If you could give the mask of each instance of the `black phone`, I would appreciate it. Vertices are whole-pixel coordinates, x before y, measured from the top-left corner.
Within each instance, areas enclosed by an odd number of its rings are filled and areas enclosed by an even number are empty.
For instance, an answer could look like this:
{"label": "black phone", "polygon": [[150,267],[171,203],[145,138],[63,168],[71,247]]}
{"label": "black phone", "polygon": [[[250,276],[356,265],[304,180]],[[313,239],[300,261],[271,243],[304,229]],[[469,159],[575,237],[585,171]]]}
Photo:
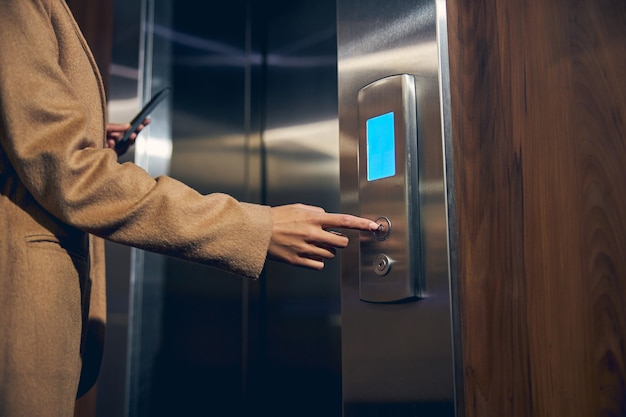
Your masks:
{"label": "black phone", "polygon": [[125,143],[129,140],[132,133],[136,131],[139,126],[150,114],[168,95],[171,89],[168,87],[166,87],[153,96],[151,99],[131,121],[131,127],[127,130],[122,138],[116,145],[116,149],[123,147]]}

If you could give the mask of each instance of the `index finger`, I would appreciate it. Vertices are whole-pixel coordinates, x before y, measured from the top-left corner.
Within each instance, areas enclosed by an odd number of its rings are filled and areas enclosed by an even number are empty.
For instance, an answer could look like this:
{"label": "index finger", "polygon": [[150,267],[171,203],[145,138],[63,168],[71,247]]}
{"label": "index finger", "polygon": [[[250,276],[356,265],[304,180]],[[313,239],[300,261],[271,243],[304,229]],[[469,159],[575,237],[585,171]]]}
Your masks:
{"label": "index finger", "polygon": [[379,225],[375,222],[371,220],[347,214],[331,213],[325,213],[323,224],[323,228],[333,227],[334,228],[342,228],[366,231],[374,231],[378,229]]}

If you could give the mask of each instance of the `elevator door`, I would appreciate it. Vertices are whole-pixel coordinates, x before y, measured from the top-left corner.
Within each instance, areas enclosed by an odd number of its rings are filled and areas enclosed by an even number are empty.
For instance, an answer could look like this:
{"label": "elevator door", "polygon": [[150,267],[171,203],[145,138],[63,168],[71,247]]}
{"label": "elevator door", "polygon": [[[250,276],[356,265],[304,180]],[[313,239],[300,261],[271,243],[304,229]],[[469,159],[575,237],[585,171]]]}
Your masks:
{"label": "elevator door", "polygon": [[[145,37],[144,62],[139,72],[144,98],[168,84],[173,90],[162,114],[155,114],[148,134],[136,147],[134,160],[156,174],[166,173],[204,193],[225,192],[241,200],[273,205],[303,202],[336,212],[339,208],[335,1],[323,0],[257,2],[248,0],[229,1],[216,9],[213,4],[182,0],[153,0],[145,2],[142,30]],[[130,294],[126,414],[133,416],[208,415],[241,416],[254,412],[277,416],[341,416],[339,260],[330,261],[320,273],[268,261],[260,281],[250,281],[202,266],[134,250]]]}

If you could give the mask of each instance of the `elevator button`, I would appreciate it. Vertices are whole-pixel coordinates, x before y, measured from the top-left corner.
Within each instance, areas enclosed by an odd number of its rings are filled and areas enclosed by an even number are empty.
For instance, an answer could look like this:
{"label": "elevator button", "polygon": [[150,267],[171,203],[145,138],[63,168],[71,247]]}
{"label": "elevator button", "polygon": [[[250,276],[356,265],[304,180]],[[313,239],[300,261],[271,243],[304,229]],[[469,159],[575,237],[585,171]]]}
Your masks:
{"label": "elevator button", "polygon": [[391,268],[391,261],[387,256],[383,254],[378,254],[375,258],[373,265],[375,273],[380,276],[383,276],[387,274]]}
{"label": "elevator button", "polygon": [[373,232],[375,238],[380,241],[385,240],[388,238],[391,232],[391,223],[388,218],[383,216],[378,218],[375,222],[379,225],[379,228]]}

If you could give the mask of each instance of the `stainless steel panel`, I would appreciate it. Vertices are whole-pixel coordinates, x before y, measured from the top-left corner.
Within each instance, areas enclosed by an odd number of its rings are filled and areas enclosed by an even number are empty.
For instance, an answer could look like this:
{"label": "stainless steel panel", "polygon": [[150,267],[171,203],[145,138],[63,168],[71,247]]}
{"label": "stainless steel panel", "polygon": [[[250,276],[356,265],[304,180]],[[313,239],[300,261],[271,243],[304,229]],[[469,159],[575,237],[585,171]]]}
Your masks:
{"label": "stainless steel panel", "polygon": [[[358,245],[353,243],[342,253],[342,354],[344,415],[348,417],[377,415],[394,416],[433,415],[442,416],[455,414],[454,356],[452,335],[451,290],[449,271],[448,233],[442,123],[438,32],[439,18],[436,1],[392,0],[383,4],[372,0],[339,0],[337,8],[340,147],[342,211],[359,213],[357,147],[358,116],[357,111],[357,91],[377,79],[400,73],[412,74],[426,81],[417,92],[426,107],[420,109],[424,122],[420,130],[420,175],[419,192],[425,293],[420,302],[395,304],[379,304],[365,303],[359,299]],[[350,234],[351,242],[358,242],[358,234]]]}
{"label": "stainless steel panel", "polygon": [[[265,161],[265,203],[273,205],[298,202],[320,206],[329,211],[337,211],[339,207],[339,176],[335,0],[300,0],[296,2],[281,0],[262,2],[267,15],[267,77],[265,93],[265,127],[263,134]],[[259,393],[261,409],[274,416],[339,416],[341,412],[341,362],[339,260],[327,261],[323,271],[311,271],[272,262],[268,263],[262,289],[264,304],[262,334],[265,338],[260,362],[264,367],[253,389]]]}
{"label": "stainless steel panel", "polygon": [[[235,0],[216,8],[214,4],[180,0],[143,0],[128,3],[142,9],[136,23],[141,22],[141,51],[124,49],[136,66],[123,72],[134,76],[134,94],[115,106],[118,121],[127,121],[140,107],[142,100],[166,84],[172,86],[171,100],[154,115],[149,132],[142,133],[133,158],[153,175],[170,174],[204,193],[226,192],[242,200],[276,204],[302,202],[338,211],[339,200],[335,2],[331,0],[309,0],[300,2]],[[341,415],[341,386],[338,260],[330,261],[321,273],[269,262],[261,281],[252,282],[207,268],[133,249],[130,282],[125,282],[128,331],[128,343],[125,347],[126,335],[107,341],[124,346],[113,359],[122,369],[115,388],[123,398],[116,408],[108,406],[109,396],[102,396],[104,415],[150,416],[195,414],[199,408],[215,415],[249,415],[251,411],[275,415]]]}
{"label": "stainless steel panel", "polygon": [[[415,78],[407,73],[383,78],[359,90],[358,95],[359,195],[360,215],[377,221],[382,226],[376,233],[360,233],[360,298],[365,301],[378,302],[396,302],[421,296],[422,262],[420,249],[418,183],[418,121]],[[387,117],[390,122],[386,132],[381,132],[393,145],[390,153],[370,157],[370,133],[368,124],[380,117]],[[371,179],[370,170],[375,158],[389,165],[381,178]]]}
{"label": "stainless steel panel", "polygon": [[[232,1],[222,5],[216,14],[212,4],[180,0],[154,0],[153,18],[146,26],[148,36],[154,43],[153,54],[146,56],[151,70],[145,82],[156,90],[159,82],[169,82],[172,88],[170,115],[171,153],[168,174],[203,193],[224,192],[242,200],[247,199],[247,175],[249,114],[246,110],[246,97],[249,93],[246,78],[249,65],[246,33],[248,23],[246,19],[247,2],[243,0]],[[207,267],[143,252],[143,302],[134,309],[142,312],[139,354],[135,361],[142,373],[136,390],[131,392],[131,415],[148,416],[190,415],[203,408],[219,415],[230,412],[237,416],[241,407],[244,346],[243,330],[245,322],[243,300],[244,280]],[[159,148],[148,142],[146,150],[147,154]],[[152,170],[153,157],[148,157],[148,168]]]}
{"label": "stainless steel panel", "polygon": [[[269,262],[262,281],[251,283],[201,267],[142,252],[133,251],[133,282],[119,281],[122,296],[113,297],[114,320],[126,325],[128,305],[122,294],[132,285],[131,328],[130,357],[126,415],[184,415],[203,409],[221,415],[248,415],[250,410],[281,415],[341,415],[342,379],[345,415],[401,415],[400,410],[438,410],[450,415],[453,387],[451,358],[450,295],[443,164],[440,101],[435,10],[433,3],[392,0],[381,5],[375,1],[339,0],[335,25],[335,1],[323,0],[254,2],[250,0],[231,1],[217,12],[208,4],[178,0],[143,0],[143,33],[147,33],[144,50],[127,53],[133,65],[117,67],[120,91],[113,114],[122,115],[114,120],[125,121],[140,108],[141,98],[171,81],[174,93],[164,115],[153,115],[153,126],[136,148],[136,161],[155,174],[168,172],[204,192],[225,191],[241,199],[276,204],[298,201],[322,206],[328,210],[358,213],[357,140],[356,91],[374,80],[396,73],[407,73],[429,82],[417,91],[421,101],[433,104],[421,110],[430,121],[419,135],[425,142],[420,161],[420,215],[423,219],[425,298],[417,303],[373,305],[358,300],[358,234],[350,233],[351,245],[321,273]],[[125,391],[118,372],[114,390]],[[110,257],[112,263],[131,260],[127,253],[120,258]],[[124,415],[108,407],[102,415]],[[113,342],[124,347],[125,335],[120,331],[121,341]],[[339,46],[339,74],[337,79],[337,42]],[[342,166],[340,205],[339,160]],[[105,405],[112,398],[104,395],[100,402]],[[123,352],[112,362],[125,361]],[[338,120],[337,90],[340,98]]]}

